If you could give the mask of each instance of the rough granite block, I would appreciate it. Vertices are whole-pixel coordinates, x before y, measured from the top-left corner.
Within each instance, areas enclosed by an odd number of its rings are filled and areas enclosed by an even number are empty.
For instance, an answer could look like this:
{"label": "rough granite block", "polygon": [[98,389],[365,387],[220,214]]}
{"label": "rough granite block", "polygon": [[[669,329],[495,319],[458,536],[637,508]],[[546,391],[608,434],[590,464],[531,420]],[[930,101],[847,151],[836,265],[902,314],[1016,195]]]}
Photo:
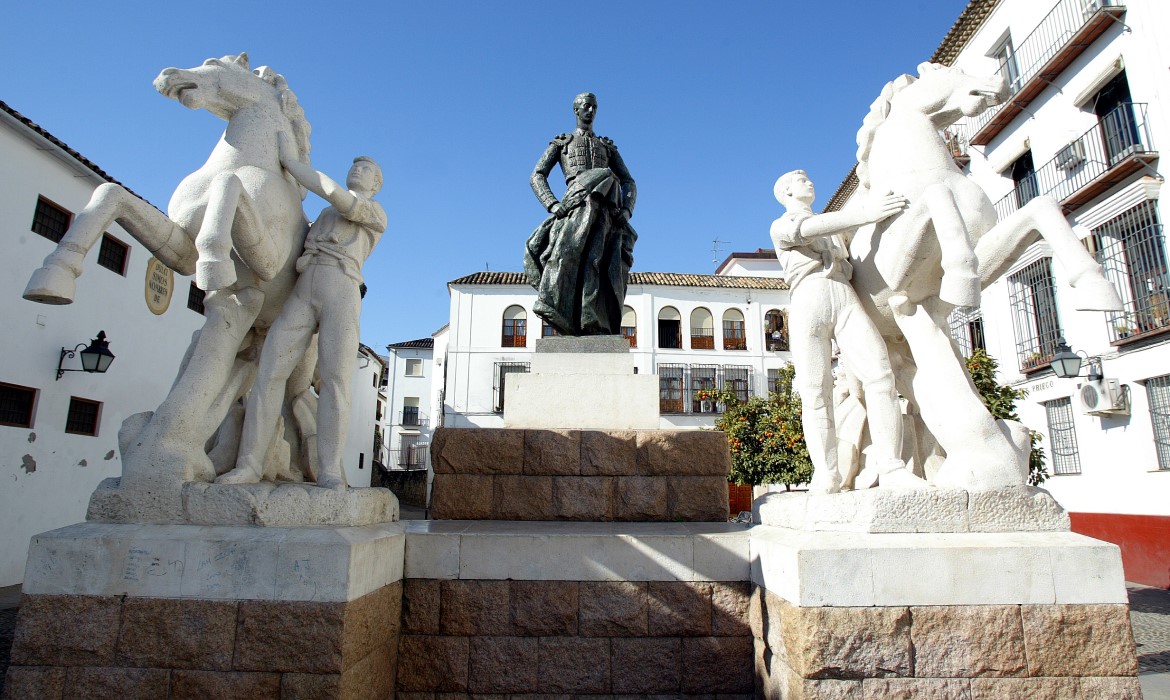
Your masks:
{"label": "rough granite block", "polygon": [[114,657],[123,601],[118,596],[22,595],[12,646],[11,661],[12,665],[49,666],[103,666],[111,664]]}
{"label": "rough granite block", "polygon": [[509,581],[469,580],[450,580],[441,582],[441,617],[440,628],[443,635],[477,635],[508,636],[512,635]]}
{"label": "rough granite block", "polygon": [[1025,676],[1027,665],[1022,624],[1019,605],[985,606],[928,606],[911,608],[911,638],[915,649],[914,675],[918,677],[939,678],[964,678],[992,676],[1013,677]]}
{"label": "rough granite block", "polygon": [[750,693],[754,686],[753,661],[753,640],[746,637],[697,637],[683,639],[683,658],[682,689],[684,693],[713,692]]}
{"label": "rough granite block", "polygon": [[753,633],[749,620],[749,608],[752,589],[750,582],[719,582],[712,584],[712,636],[749,636]]}
{"label": "rough granite block", "polygon": [[234,664],[234,670],[315,673],[339,673],[343,671],[344,613],[345,603],[319,603],[292,601],[240,601]]}
{"label": "rough granite block", "polygon": [[489,475],[436,473],[432,485],[432,518],[437,519],[490,519],[492,515],[493,497],[493,477]]}
{"label": "rough granite block", "polygon": [[4,680],[5,700],[62,700],[66,678],[66,669],[62,667],[36,666],[27,667],[17,666],[9,666]]}
{"label": "rough granite block", "polygon": [[638,463],[639,473],[644,475],[671,476],[679,475],[696,476],[704,475],[721,477],[725,480],[730,471],[731,461],[725,433],[720,431],[698,430],[659,430],[655,431],[639,431],[637,435]]}
{"label": "rough granite block", "polygon": [[611,644],[612,689],[616,693],[666,693],[679,691],[681,687],[682,645],[681,638],[614,638]]}
{"label": "rough granite block", "polygon": [[227,671],[232,669],[238,605],[235,601],[134,598],[127,598],[123,604],[121,629],[117,649],[117,664],[126,666]]}
{"label": "rough granite block", "polygon": [[[803,678],[816,679],[832,678],[841,679],[861,678],[906,677],[912,674],[911,616],[908,607],[864,608],[796,607],[780,598],[778,607],[786,663]],[[767,624],[776,624],[775,612],[769,604]]]}
{"label": "rough granite block", "polygon": [[523,636],[578,636],[578,617],[579,583],[572,581],[512,581],[510,589],[511,622],[516,634]]}
{"label": "rough granite block", "polygon": [[560,520],[591,521],[613,521],[616,491],[616,478],[599,476],[594,477],[564,476],[553,478],[553,518]]}
{"label": "rough granite block", "polygon": [[648,635],[653,636],[675,636],[680,637],[711,636],[712,620],[712,587],[711,583],[667,581],[651,581],[648,590]]}
{"label": "rough granite block", "polygon": [[630,430],[624,431],[581,431],[580,474],[584,476],[597,475],[625,476],[638,474],[637,446],[637,432]]}
{"label": "rough granite block", "polygon": [[464,637],[402,635],[398,657],[397,686],[399,691],[442,691],[467,692],[470,638]]}
{"label": "rough granite block", "polygon": [[881,679],[865,679],[862,683],[862,700],[917,700],[928,697],[932,700],[973,700],[970,681],[966,679],[900,678],[885,678]]}
{"label": "rough granite block", "polygon": [[580,608],[580,635],[587,637],[606,637],[645,636],[648,632],[648,582],[581,582],[579,590]]}
{"label": "rough granite block", "polygon": [[668,497],[667,480],[661,477],[639,476],[618,476],[615,506],[615,519],[621,521],[663,521],[668,519]]}
{"label": "rough granite block", "polygon": [[403,582],[402,621],[402,632],[408,634],[435,634],[439,633],[440,617],[440,581],[433,579],[407,579]]}
{"label": "rough granite block", "polygon": [[169,671],[162,669],[100,667],[102,668],[72,667],[67,672],[63,697],[73,700],[109,700],[114,697],[120,700],[155,700],[168,697]]}
{"label": "rough granite block", "polygon": [[490,428],[437,428],[432,438],[432,464],[436,474],[522,474],[524,465],[524,430]]}
{"label": "rough granite block", "polygon": [[251,700],[281,700],[281,675],[276,673],[225,672],[218,671],[176,670],[172,675],[170,700],[206,700],[212,698],[247,698]]}
{"label": "rough granite block", "polygon": [[532,692],[540,689],[537,683],[538,657],[538,639],[534,637],[473,637],[470,641],[470,665],[468,690],[473,693],[499,693]]}
{"label": "rough granite block", "polygon": [[582,431],[574,430],[548,430],[530,429],[524,431],[524,457],[523,472],[527,475],[563,475],[574,476],[580,474]]}
{"label": "rough granite block", "polygon": [[672,476],[667,478],[668,490],[668,519],[696,522],[725,522],[729,514],[727,483],[725,476]]}
{"label": "rough granite block", "polygon": [[1028,676],[1137,676],[1138,668],[1128,606],[1123,604],[1103,605],[1026,605],[1021,607],[1025,647],[1028,651]]}
{"label": "rough granite block", "polygon": [[546,637],[539,639],[539,658],[538,687],[542,692],[597,693],[604,693],[610,690],[610,673],[609,654],[610,640],[605,638]]}

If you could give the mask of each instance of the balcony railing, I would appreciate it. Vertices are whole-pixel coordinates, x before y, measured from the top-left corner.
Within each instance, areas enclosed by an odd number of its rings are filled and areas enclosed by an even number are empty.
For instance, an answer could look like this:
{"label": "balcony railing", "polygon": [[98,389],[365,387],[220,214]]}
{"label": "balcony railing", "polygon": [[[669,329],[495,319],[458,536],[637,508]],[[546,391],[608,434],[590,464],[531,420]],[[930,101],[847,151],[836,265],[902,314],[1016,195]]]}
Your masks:
{"label": "balcony railing", "polygon": [[1082,53],[1127,10],[1118,0],[1060,0],[1036,27],[1015,49],[1000,66],[999,73],[1007,78],[1012,96],[1002,105],[954,127],[960,140],[973,145],[986,145],[998,134],[1074,60]]}
{"label": "balcony railing", "polygon": [[714,349],[714,337],[713,328],[692,328],[690,334],[690,345],[691,349]]}
{"label": "balcony railing", "polygon": [[703,392],[713,391],[717,388],[734,391],[741,402],[745,402],[754,392],[755,381],[752,368],[748,366],[726,365],[687,365],[666,363],[658,365],[660,389],[660,413],[667,414],[698,413],[719,413],[723,407],[713,400],[707,399]]}
{"label": "balcony railing", "polygon": [[387,470],[426,470],[429,465],[429,444],[419,444],[396,450],[387,450],[387,459],[383,464]]}
{"label": "balcony railing", "polygon": [[429,422],[427,417],[419,414],[417,411],[403,411],[399,413],[399,420],[397,424],[404,427],[414,427],[424,429],[428,428]]}
{"label": "balcony railing", "polygon": [[1060,202],[1067,211],[1075,210],[1127,178],[1158,157],[1149,132],[1147,117],[1147,103],[1123,103],[1072,142],[994,205],[998,217],[1001,222],[1037,195],[1048,195]]}

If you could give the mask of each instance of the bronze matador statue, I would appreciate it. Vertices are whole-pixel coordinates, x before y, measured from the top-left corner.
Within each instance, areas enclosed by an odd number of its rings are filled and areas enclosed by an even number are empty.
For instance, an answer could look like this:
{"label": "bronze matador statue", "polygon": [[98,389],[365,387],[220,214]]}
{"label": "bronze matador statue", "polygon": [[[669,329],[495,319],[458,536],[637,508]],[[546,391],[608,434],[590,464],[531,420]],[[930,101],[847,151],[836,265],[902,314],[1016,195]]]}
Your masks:
{"label": "bronze matador statue", "polygon": [[[539,292],[534,311],[563,334],[573,336],[619,334],[628,277],[633,260],[632,252],[637,236],[629,223],[636,197],[636,185],[611,139],[596,136],[591,128],[597,109],[596,96],[585,92],[574,99],[577,130],[555,137],[536,165],[530,180],[533,190],[550,214],[527,241],[524,264],[529,281]],[[546,180],[558,161],[566,180],[566,192],[559,203]]]}

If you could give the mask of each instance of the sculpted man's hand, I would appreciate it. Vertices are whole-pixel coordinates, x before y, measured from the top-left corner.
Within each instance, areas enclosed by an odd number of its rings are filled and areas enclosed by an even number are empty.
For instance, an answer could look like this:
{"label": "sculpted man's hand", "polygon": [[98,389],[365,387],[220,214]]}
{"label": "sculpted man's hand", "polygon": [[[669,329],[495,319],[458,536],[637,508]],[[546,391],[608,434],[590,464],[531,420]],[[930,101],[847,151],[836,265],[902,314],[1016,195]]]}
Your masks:
{"label": "sculpted man's hand", "polygon": [[563,205],[559,202],[553,205],[549,211],[557,218],[559,219],[563,218],[567,215],[567,211]]}
{"label": "sculpted man's hand", "polygon": [[908,207],[908,201],[905,197],[891,193],[880,196],[871,196],[864,208],[867,221],[875,223],[900,213]]}

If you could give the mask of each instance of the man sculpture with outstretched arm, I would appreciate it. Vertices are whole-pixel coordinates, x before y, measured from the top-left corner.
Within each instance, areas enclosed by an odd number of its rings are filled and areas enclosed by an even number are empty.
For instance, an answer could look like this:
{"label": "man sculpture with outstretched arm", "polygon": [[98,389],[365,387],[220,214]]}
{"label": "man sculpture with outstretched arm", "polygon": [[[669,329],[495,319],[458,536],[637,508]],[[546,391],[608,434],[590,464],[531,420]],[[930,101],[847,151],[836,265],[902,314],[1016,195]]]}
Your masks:
{"label": "man sculpture with outstretched arm", "polygon": [[287,381],[305,353],[314,333],[318,333],[318,371],[320,383],[317,422],[318,486],[343,490],[347,484],[341,461],[350,407],[350,388],[359,346],[359,318],[361,306],[361,267],[387,226],[384,208],[372,199],[382,186],[383,176],[379,167],[370,157],[355,158],[344,187],[299,160],[290,142],[280,140],[280,162],[300,184],[330,202],[309,229],[303,254],[296,264],[299,275],[295,288],[269,331],[261,353],[257,379],[248,398],[236,469],[218,478],[216,483],[253,483],[262,478],[265,455],[277,425]]}
{"label": "man sculpture with outstretched arm", "polygon": [[[538,290],[534,311],[564,335],[608,335],[620,333],[621,319],[636,232],[628,224],[635,204],[636,185],[611,139],[596,136],[592,128],[598,102],[592,93],[583,93],[574,99],[577,130],[554,138],[536,165],[530,180],[533,190],[550,215],[527,240],[524,265],[529,282]],[[548,184],[548,175],[559,161],[566,181],[566,191],[559,202]]]}
{"label": "man sculpture with outstretched arm", "polygon": [[843,484],[837,457],[837,441],[833,411],[832,340],[836,341],[852,372],[861,385],[872,446],[867,452],[867,476],[874,475],[882,486],[926,486],[925,482],[908,471],[900,458],[902,437],[901,415],[888,353],[879,331],[865,312],[851,284],[852,268],[840,234],[900,213],[908,206],[905,198],[894,195],[878,196],[859,209],[814,215],[811,207],[816,192],[806,173],[798,169],[780,176],[773,192],[787,212],[771,224],[771,237],[791,291],[790,335],[798,388],[803,400],[802,424],[814,470],[810,491],[820,493],[838,492]]}

